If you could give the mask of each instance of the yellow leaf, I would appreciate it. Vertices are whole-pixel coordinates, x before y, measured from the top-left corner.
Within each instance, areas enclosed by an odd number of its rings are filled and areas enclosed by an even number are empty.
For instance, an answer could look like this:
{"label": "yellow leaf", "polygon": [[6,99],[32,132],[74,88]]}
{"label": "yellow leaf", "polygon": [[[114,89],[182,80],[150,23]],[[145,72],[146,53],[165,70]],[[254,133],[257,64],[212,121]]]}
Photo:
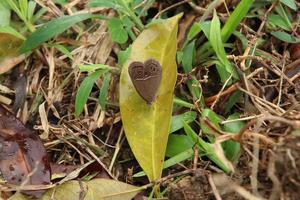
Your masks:
{"label": "yellow leaf", "polygon": [[[180,14],[161,23],[151,25],[148,29],[144,30],[134,42],[132,46],[132,51],[129,58],[123,67],[120,79],[120,105],[122,120],[126,136],[132,150],[137,160],[147,175],[150,181],[161,178],[162,169],[171,121],[173,100],[173,92],[177,75],[176,55],[177,45],[177,39],[178,21],[182,15]],[[151,58],[156,60],[162,65],[162,79],[157,94],[156,100],[149,106],[139,95],[135,89],[129,76],[128,69],[130,63],[134,61],[139,61],[143,62]]]}
{"label": "yellow leaf", "polygon": [[[98,178],[99,179],[94,179],[90,181],[84,182],[75,181],[75,180],[68,181],[49,190],[39,199],[44,200],[50,200],[54,199],[61,200],[78,200],[82,199],[87,200],[130,200],[136,196],[140,192],[145,188],[140,187],[136,187],[125,183],[113,180],[108,179]],[[30,200],[31,198],[20,193],[18,193],[9,198],[9,200]]]}
{"label": "yellow leaf", "polygon": [[89,189],[87,194],[85,198],[85,200],[115,200],[130,200],[143,190],[143,188],[133,186],[128,184],[113,180],[105,179],[94,179],[88,182],[87,181],[87,186]]}
{"label": "yellow leaf", "polygon": [[87,188],[86,184],[84,182],[74,181],[76,180],[73,180],[66,182],[46,192],[41,199],[43,200],[60,199],[69,200],[73,200],[82,199],[81,196],[84,196],[85,192],[86,192]]}

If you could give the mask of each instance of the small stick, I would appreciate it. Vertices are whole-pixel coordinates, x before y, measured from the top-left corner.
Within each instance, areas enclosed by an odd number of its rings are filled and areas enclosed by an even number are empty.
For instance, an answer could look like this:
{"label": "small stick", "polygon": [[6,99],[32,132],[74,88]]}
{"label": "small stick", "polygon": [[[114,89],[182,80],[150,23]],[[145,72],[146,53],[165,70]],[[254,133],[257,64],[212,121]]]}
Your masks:
{"label": "small stick", "polygon": [[210,173],[206,176],[208,176],[208,181],[212,189],[214,195],[216,199],[217,200],[222,200],[222,199],[218,191],[214,182],[211,174]]}

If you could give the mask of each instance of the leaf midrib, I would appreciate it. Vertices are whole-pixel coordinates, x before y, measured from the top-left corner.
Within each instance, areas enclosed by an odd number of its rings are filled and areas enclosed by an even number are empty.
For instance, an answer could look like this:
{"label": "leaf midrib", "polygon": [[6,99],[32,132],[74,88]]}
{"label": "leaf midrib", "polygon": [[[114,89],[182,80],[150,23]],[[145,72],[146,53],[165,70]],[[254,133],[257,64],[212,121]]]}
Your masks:
{"label": "leaf midrib", "polygon": [[[153,174],[153,178],[156,178],[156,167],[154,166],[157,166],[155,161],[155,139],[154,139],[156,127],[156,123],[154,123],[152,133],[152,148],[152,164]],[[169,38],[168,36],[167,41],[162,49],[162,53],[163,52],[160,57],[161,65],[162,65],[162,69],[164,69],[163,62],[165,56],[166,50],[166,48],[169,43],[171,34],[172,34],[173,30],[172,28],[171,33],[169,30]],[[157,107],[158,103],[154,104],[153,113],[154,116],[156,116],[157,111]],[[156,117],[153,117],[154,121],[155,122]],[[162,73],[162,76],[164,76],[164,73]],[[161,84],[163,84],[162,81]],[[163,78],[162,79],[163,81]]]}

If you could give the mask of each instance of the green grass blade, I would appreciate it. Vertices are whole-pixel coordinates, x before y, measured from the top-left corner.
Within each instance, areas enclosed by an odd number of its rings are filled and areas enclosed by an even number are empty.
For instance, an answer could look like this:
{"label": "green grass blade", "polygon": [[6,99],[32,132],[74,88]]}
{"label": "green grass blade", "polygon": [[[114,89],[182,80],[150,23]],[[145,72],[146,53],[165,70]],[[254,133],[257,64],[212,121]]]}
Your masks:
{"label": "green grass blade", "polygon": [[[194,155],[194,151],[193,149],[189,149],[181,153],[176,155],[176,156],[170,158],[164,162],[163,169],[165,169],[175,165],[186,160],[190,158]],[[139,172],[133,175],[134,178],[141,177],[146,175],[144,171],[140,171],[142,172]]]}
{"label": "green grass blade", "polygon": [[[242,0],[231,14],[221,31],[221,37],[223,42],[226,42],[236,29],[244,17],[245,17],[254,1],[255,0]],[[213,54],[213,49],[212,51],[211,47],[208,42],[207,42],[198,49],[195,57],[197,61],[198,64],[200,60],[204,60],[208,57]],[[204,32],[203,28],[202,29]]]}
{"label": "green grass blade", "polygon": [[184,124],[184,129],[187,135],[191,137],[193,141],[197,142],[202,153],[202,155],[204,154],[218,166],[226,173],[233,171],[233,168],[231,163],[226,159],[222,149],[216,149],[217,145],[206,142],[195,133],[194,131],[187,123],[183,122]]}
{"label": "green grass blade", "polygon": [[295,11],[297,11],[297,6],[294,0],[280,0],[280,2],[284,4],[290,8]]}
{"label": "green grass blade", "polygon": [[20,49],[21,53],[24,53],[29,51],[35,48],[44,42],[48,40],[53,37],[54,37],[63,32],[74,25],[75,24],[84,20],[94,17],[98,16],[97,15],[89,14],[81,14],[77,15],[69,16],[64,16],[53,20],[45,24],[40,28],[35,31],[35,32],[28,36],[27,40],[24,42]]}
{"label": "green grass blade", "polygon": [[27,18],[28,14],[28,0],[19,0],[19,4],[20,10],[22,14],[22,15],[24,18],[25,20]]}
{"label": "green grass blade", "polygon": [[10,26],[2,26],[4,27],[0,27],[0,33],[5,33],[10,34],[20,39],[25,40],[26,38],[16,30]]}
{"label": "green grass blade", "polygon": [[106,70],[99,70],[97,71],[92,73],[87,77],[84,79],[82,83],[81,83],[76,95],[75,104],[75,113],[78,117],[83,110],[84,106],[85,105],[92,90],[93,86],[95,82],[100,76],[106,72],[108,71]]}
{"label": "green grass blade", "polygon": [[20,19],[25,20],[19,8],[15,2],[16,1],[10,0],[6,0],[3,2],[7,3],[7,6],[8,4],[10,8],[17,14]]}
{"label": "green grass blade", "polygon": [[196,143],[188,136],[187,135],[171,134],[170,135],[168,139],[168,142],[166,152],[166,157],[173,157],[189,149],[193,148]]}
{"label": "green grass blade", "polygon": [[195,41],[193,41],[187,45],[183,50],[183,53],[182,62],[185,73],[188,73],[192,71],[193,63],[194,54],[195,48]]}
{"label": "green grass blade", "polygon": [[300,38],[297,38],[292,35],[285,32],[279,31],[273,31],[275,32],[271,32],[271,36],[272,35],[282,41],[289,43],[300,43]]}
{"label": "green grass blade", "polygon": [[174,105],[180,106],[181,107],[185,107],[191,109],[195,109],[195,105],[181,99],[177,97],[174,97],[173,101]]}
{"label": "green grass blade", "polygon": [[223,42],[226,42],[232,34],[236,29],[237,27],[244,18],[248,12],[254,0],[242,0],[235,9],[230,16],[222,29],[221,33],[221,37]]}
{"label": "green grass blade", "polygon": [[55,48],[65,55],[66,56],[72,60],[73,60],[73,57],[71,53],[64,45],[56,44],[51,44],[47,45],[50,47],[54,47]]}
{"label": "green grass blade", "polygon": [[7,5],[2,2],[0,2],[0,26],[9,26],[10,22],[11,15],[11,11]]}
{"label": "green grass blade", "polygon": [[111,74],[107,73],[104,77],[100,91],[99,96],[99,103],[101,107],[102,110],[105,110],[106,104],[106,100],[108,91],[111,78]]}
{"label": "green grass blade", "polygon": [[[223,67],[227,70],[225,71],[224,69],[223,72],[224,74],[221,74],[221,77],[229,77],[231,73],[235,79],[239,78],[234,68],[231,65],[227,58],[223,43],[221,36],[220,29],[220,22],[215,10],[214,14],[210,29],[209,40],[209,41],[213,48],[218,58],[222,65],[219,65],[219,67]],[[223,84],[226,80],[222,80]],[[227,71],[227,74],[224,73]],[[220,71],[220,69],[217,70]]]}
{"label": "green grass blade", "polygon": [[196,119],[197,115],[198,114],[194,111],[187,111],[189,112],[185,112],[185,113],[173,116],[172,119],[170,131],[170,133],[172,133],[182,128],[183,128],[183,121],[187,122],[185,123],[190,123],[194,121]]}

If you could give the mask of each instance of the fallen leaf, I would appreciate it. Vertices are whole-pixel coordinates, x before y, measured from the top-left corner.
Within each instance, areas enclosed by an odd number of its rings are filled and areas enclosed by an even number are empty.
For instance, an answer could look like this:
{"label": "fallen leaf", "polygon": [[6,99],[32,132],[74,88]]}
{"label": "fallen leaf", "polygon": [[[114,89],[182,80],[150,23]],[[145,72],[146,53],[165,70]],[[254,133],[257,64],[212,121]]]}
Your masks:
{"label": "fallen leaf", "polygon": [[[125,183],[113,180],[98,178],[100,179],[94,179],[90,181],[84,182],[86,181],[77,181],[73,180],[66,182],[51,189],[46,192],[40,199],[43,200],[50,200],[54,199],[59,200],[130,200],[145,188],[133,186]],[[12,196],[9,200],[29,200],[29,198],[21,194],[17,194]]]}
{"label": "fallen leaf", "polygon": [[19,49],[23,41],[23,40],[20,39],[10,34],[4,33],[0,33],[0,74],[2,74],[8,71],[21,62],[25,59],[25,54],[19,54]]}
{"label": "fallen leaf", "polygon": [[[172,114],[173,98],[173,94],[175,83],[177,76],[176,53],[177,47],[177,37],[178,21],[182,15],[178,15],[159,23],[150,25],[150,27],[142,32],[132,45],[132,49],[130,57],[123,66],[120,81],[120,106],[122,121],[127,139],[134,154],[137,160],[147,175],[150,181],[158,179],[161,177],[167,142],[169,133]],[[156,100],[150,105],[145,102],[136,91],[129,76],[128,70],[129,64],[135,61],[143,62],[151,58],[154,59],[160,63],[162,67],[162,79],[157,94]]]}
{"label": "fallen leaf", "polygon": [[[50,184],[50,179],[51,175],[50,168],[46,151],[40,138],[28,129],[16,118],[7,110],[0,104],[0,148],[1,146],[0,155],[0,169],[2,173],[4,178],[9,184],[18,185],[24,184],[27,185],[35,185]],[[42,190],[38,190],[34,191],[27,191],[23,193],[32,195],[37,197],[41,196],[44,191]]]}

